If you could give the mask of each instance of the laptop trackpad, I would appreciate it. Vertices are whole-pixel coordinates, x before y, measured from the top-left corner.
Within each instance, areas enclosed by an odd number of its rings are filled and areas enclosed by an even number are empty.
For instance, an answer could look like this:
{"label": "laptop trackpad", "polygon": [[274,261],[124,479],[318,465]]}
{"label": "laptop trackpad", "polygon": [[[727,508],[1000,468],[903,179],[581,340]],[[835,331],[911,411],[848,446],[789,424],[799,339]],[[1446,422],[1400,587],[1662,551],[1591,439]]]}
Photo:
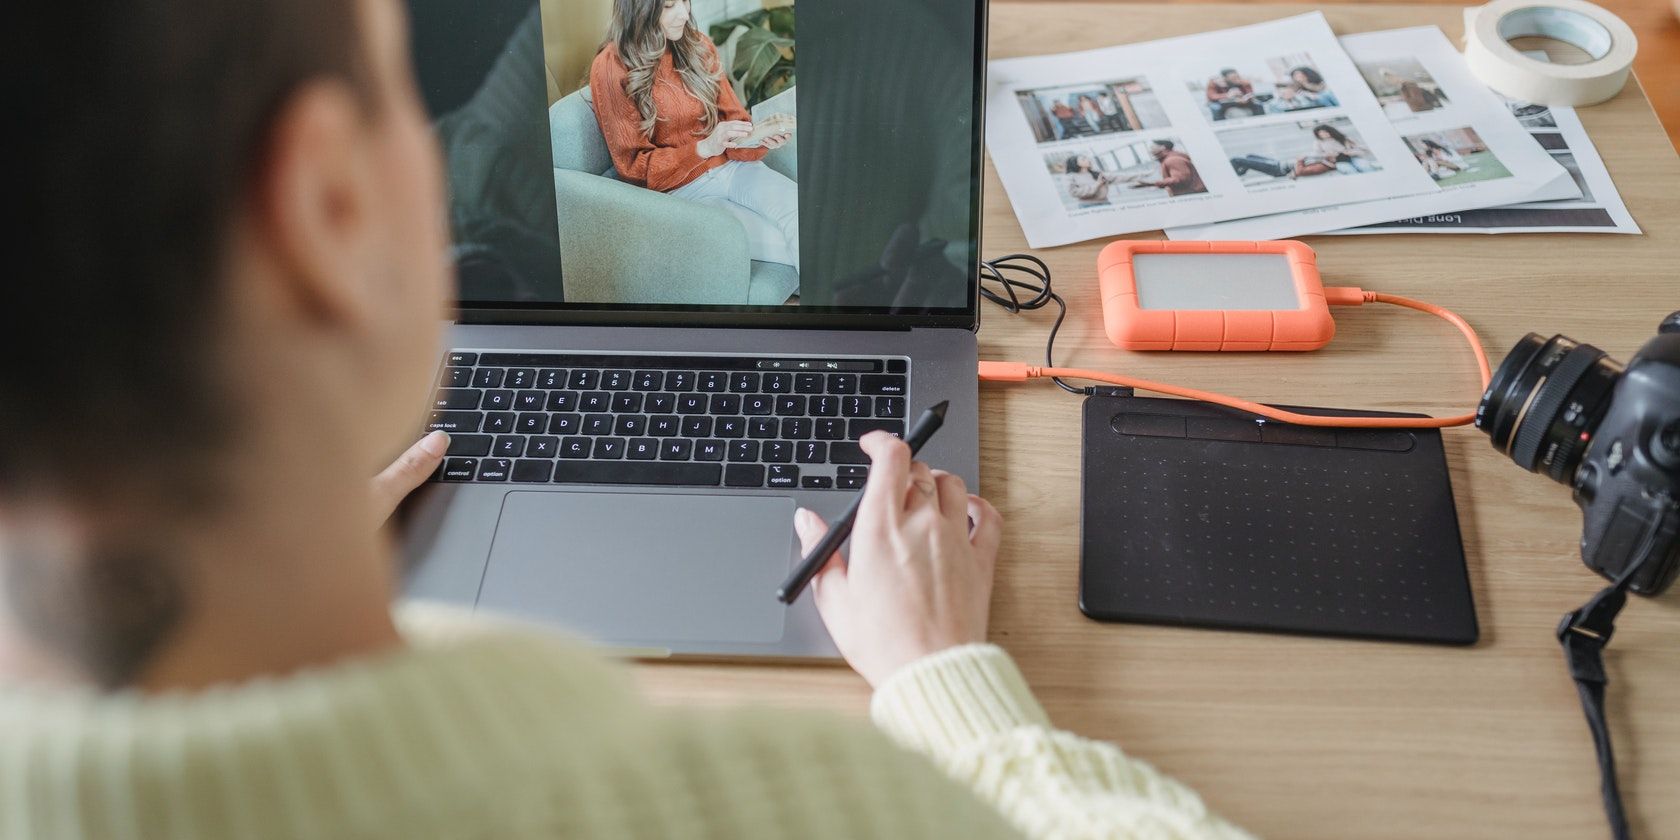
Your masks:
{"label": "laptop trackpad", "polygon": [[776,587],[791,568],[797,548],[791,524],[795,506],[790,498],[693,495],[513,492],[506,496],[476,607],[558,624],[598,641],[624,645],[681,642],[775,643],[782,638],[785,609],[774,597]]}

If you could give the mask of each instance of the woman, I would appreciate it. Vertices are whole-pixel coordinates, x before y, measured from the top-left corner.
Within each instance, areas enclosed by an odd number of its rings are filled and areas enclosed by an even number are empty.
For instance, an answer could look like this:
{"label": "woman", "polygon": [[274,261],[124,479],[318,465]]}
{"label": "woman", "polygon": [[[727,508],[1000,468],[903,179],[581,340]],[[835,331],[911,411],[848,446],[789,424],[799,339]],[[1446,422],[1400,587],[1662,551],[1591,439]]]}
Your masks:
{"label": "woman", "polygon": [[1468,168],[1462,156],[1454,152],[1432,139],[1423,138],[1425,150],[1420,158],[1431,177],[1437,180],[1443,180]]}
{"label": "woman", "polygon": [[[426,437],[369,485],[368,474],[423,421],[453,275],[446,259],[446,181],[411,66],[401,2],[151,0],[180,43],[136,36],[137,26],[85,26],[80,8],[45,4],[36,18],[63,39],[23,39],[22,64],[40,69],[42,95],[19,101],[24,204],[46,208],[23,227],[20,273],[58,281],[18,285],[16,305],[0,308],[0,344],[15,357],[33,312],[86,310],[99,338],[48,355],[26,375],[0,381],[0,840],[368,840],[951,837],[980,840],[1029,837],[1241,838],[1183,787],[1114,748],[1055,731],[1005,651],[985,643],[1002,520],[957,479],[912,462],[907,444],[879,431],[860,441],[872,463],[849,547],[814,580],[810,593],[841,653],[876,688],[871,711],[878,727],[807,713],[656,708],[636,697],[630,677],[581,645],[524,628],[432,613],[391,614],[400,558],[381,522],[444,461],[452,442],[441,432]],[[136,189],[119,211],[75,213],[109,187],[62,147],[80,134],[124,171],[147,172],[170,190]],[[121,101],[135,130],[119,142],[78,129]],[[218,124],[183,141],[168,114],[216,112]],[[828,527],[807,511],[790,522],[809,551]],[[124,71],[154,82],[118,93],[102,81]],[[127,236],[139,218],[169,235]]]}
{"label": "woman", "polygon": [[1104,131],[1106,120],[1101,108],[1093,97],[1083,94],[1079,98],[1079,112],[1089,134],[1098,134]]}
{"label": "woman", "polygon": [[1080,201],[1082,205],[1108,205],[1110,187],[1118,180],[1118,176],[1098,170],[1095,161],[1088,155],[1074,155],[1067,158],[1064,164],[1064,170],[1068,178],[1067,187],[1071,196]]}
{"label": "woman", "polygon": [[1413,113],[1434,110],[1442,106],[1443,101],[1440,95],[1424,87],[1417,82],[1403,77],[1391,69],[1383,69],[1380,74],[1384,81],[1397,89],[1402,99]]}
{"label": "woman", "polygon": [[1298,159],[1289,176],[1293,180],[1300,177],[1324,174],[1338,170],[1345,166],[1359,172],[1367,172],[1372,170],[1369,150],[1331,125],[1321,124],[1312,129],[1315,140],[1313,151],[1308,155]]}
{"label": "woman", "polygon": [[754,149],[739,145],[754,130],[749,115],[723,72],[715,44],[694,25],[689,0],[615,0],[610,35],[591,66],[590,79],[594,108],[615,167],[622,180],[682,198],[719,207],[736,215],[747,229],[752,259],[799,267],[798,205],[797,184],[761,162],[766,155],[790,141],[791,133],[772,134]]}
{"label": "woman", "polygon": [[1052,108],[1052,115],[1056,121],[1055,126],[1057,134],[1056,139],[1065,139],[1078,133],[1076,125],[1079,116],[1070,105],[1065,102],[1057,100]]}
{"label": "woman", "polygon": [[1329,89],[1328,84],[1320,73],[1311,67],[1303,65],[1296,67],[1290,71],[1285,97],[1289,102],[1288,109],[1293,110],[1321,107],[1339,107],[1339,100]]}
{"label": "woman", "polygon": [[1121,111],[1119,104],[1112,93],[1105,91],[1099,95],[1098,104],[1102,112],[1107,130],[1115,132],[1131,130],[1125,115]]}

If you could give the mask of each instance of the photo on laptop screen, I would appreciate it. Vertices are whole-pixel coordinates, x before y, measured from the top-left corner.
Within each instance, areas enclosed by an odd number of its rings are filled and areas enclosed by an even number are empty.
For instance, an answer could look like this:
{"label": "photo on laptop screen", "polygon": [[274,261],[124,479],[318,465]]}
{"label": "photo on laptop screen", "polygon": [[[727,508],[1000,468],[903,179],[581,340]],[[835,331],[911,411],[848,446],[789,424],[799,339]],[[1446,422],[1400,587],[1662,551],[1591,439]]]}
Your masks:
{"label": "photo on laptop screen", "polygon": [[[551,78],[550,129],[553,135],[556,190],[562,206],[588,210],[560,217],[560,241],[568,257],[568,297],[606,302],[661,302],[661,298],[723,304],[780,304],[797,300],[800,290],[795,4],[790,0],[541,0],[547,65]],[[649,286],[692,271],[682,282],[702,286],[685,295]],[[615,249],[631,249],[648,270],[628,272],[621,256],[596,253]]]}
{"label": "photo on laptop screen", "polygon": [[798,311],[922,313],[965,309],[971,302],[978,236],[980,35],[975,0],[411,0],[417,70],[446,160],[463,306],[538,305],[580,309]]}

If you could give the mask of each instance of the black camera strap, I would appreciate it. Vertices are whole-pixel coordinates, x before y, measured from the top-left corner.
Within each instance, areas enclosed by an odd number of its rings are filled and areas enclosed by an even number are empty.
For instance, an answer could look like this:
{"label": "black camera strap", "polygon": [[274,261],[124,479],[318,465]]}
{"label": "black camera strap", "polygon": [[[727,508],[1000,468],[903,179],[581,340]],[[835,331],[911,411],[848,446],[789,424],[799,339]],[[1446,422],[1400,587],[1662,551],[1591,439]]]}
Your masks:
{"label": "black camera strap", "polygon": [[1607,677],[1604,667],[1602,653],[1614,632],[1614,620],[1626,603],[1626,579],[1601,591],[1581,608],[1566,615],[1559,626],[1558,635],[1594,741],[1601,773],[1601,789],[1605,809],[1614,840],[1631,840],[1618,785],[1611,736],[1607,726],[1604,705]]}
{"label": "black camera strap", "polygon": [[1608,681],[1602,654],[1614,633],[1614,621],[1626,604],[1628,590],[1636,576],[1655,555],[1656,534],[1661,524],[1661,516],[1642,541],[1642,550],[1636,553],[1636,559],[1612,585],[1602,590],[1579,609],[1565,615],[1558,627],[1557,632],[1593,738],[1601,774],[1601,793],[1613,840],[1630,840],[1631,836],[1617,779],[1611,736],[1607,723],[1604,701]]}

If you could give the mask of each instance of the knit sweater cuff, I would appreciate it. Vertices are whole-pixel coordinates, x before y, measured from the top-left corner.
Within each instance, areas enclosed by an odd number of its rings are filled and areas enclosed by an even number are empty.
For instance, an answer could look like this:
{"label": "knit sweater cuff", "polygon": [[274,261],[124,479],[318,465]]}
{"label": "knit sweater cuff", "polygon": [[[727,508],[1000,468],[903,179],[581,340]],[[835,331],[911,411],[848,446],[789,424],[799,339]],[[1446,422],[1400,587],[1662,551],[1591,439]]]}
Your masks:
{"label": "knit sweater cuff", "polygon": [[985,739],[1024,726],[1048,727],[1049,719],[1008,654],[996,645],[974,644],[950,649],[922,658],[898,670],[874,692],[870,713],[876,725],[904,746],[934,757],[945,757]]}

